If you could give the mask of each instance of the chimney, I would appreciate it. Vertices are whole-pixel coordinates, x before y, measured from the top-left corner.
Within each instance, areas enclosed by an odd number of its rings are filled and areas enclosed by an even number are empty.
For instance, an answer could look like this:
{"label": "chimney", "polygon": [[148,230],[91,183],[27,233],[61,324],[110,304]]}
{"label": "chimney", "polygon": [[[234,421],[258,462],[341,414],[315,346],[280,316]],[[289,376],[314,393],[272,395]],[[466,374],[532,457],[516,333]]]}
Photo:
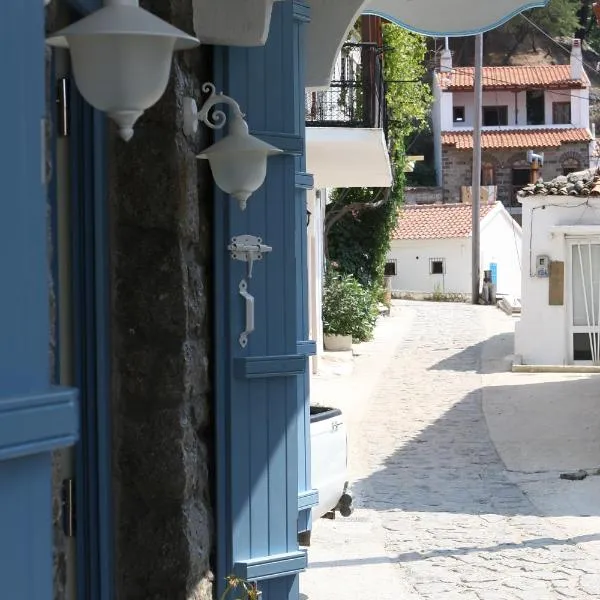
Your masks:
{"label": "chimney", "polygon": [[571,78],[574,80],[581,80],[583,77],[583,61],[581,45],[581,39],[574,38],[572,44],[572,48],[570,60]]}
{"label": "chimney", "polygon": [[452,73],[452,55],[449,49],[445,48],[442,52],[440,58],[440,73]]}

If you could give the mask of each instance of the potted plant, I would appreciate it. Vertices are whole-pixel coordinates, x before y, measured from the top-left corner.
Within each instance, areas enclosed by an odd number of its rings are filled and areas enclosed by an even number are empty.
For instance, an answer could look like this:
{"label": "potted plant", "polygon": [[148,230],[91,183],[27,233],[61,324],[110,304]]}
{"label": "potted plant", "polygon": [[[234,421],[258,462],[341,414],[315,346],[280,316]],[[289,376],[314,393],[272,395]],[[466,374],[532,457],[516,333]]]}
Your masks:
{"label": "potted plant", "polygon": [[364,341],[370,338],[377,317],[376,302],[370,290],[364,287],[351,275],[338,274],[333,268],[327,270],[324,289],[322,310],[324,341],[325,349],[331,351],[351,350],[353,341]]}

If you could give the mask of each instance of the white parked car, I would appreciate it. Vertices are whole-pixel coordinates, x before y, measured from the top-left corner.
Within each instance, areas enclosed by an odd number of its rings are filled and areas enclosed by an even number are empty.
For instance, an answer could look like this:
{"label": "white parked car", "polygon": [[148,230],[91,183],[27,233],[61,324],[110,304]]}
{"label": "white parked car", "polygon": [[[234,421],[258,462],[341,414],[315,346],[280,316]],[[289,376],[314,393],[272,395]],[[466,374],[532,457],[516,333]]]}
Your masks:
{"label": "white parked car", "polygon": [[313,520],[324,516],[333,517],[337,511],[343,516],[349,516],[352,512],[352,497],[347,493],[348,483],[347,467],[348,463],[347,434],[342,412],[338,409],[319,406],[310,406],[311,470],[311,486],[319,492],[319,504],[312,509]]}

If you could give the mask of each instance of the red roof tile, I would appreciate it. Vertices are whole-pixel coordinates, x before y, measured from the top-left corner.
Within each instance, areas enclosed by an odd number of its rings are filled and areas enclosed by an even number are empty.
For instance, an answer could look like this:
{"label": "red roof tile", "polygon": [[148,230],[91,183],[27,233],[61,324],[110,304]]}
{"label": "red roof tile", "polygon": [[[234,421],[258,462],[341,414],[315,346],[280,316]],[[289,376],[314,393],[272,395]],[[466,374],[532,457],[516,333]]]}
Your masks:
{"label": "red roof tile", "polygon": [[[575,80],[571,79],[570,65],[538,65],[531,66],[484,67],[482,75],[483,89],[508,89],[512,90],[537,88],[554,89],[571,89],[584,88],[589,85],[589,80],[584,71],[583,79]],[[467,91],[473,89],[474,81],[474,67],[455,67],[451,73],[437,73],[437,78],[442,89],[448,91]]]}
{"label": "red roof tile", "polygon": [[[591,140],[591,134],[586,128],[542,129],[501,129],[482,131],[482,149],[501,149],[524,148],[528,149],[559,148],[563,143],[582,142],[587,142]],[[442,145],[453,146],[460,150],[469,150],[473,148],[473,130],[461,131],[442,131]]]}
{"label": "red roof tile", "polygon": [[[392,239],[396,240],[405,239],[443,239],[465,237],[470,237],[472,226],[472,206],[468,204],[436,204],[432,205],[407,205],[399,210],[397,223],[392,233]],[[496,205],[481,205],[480,214],[482,219],[492,211]]]}

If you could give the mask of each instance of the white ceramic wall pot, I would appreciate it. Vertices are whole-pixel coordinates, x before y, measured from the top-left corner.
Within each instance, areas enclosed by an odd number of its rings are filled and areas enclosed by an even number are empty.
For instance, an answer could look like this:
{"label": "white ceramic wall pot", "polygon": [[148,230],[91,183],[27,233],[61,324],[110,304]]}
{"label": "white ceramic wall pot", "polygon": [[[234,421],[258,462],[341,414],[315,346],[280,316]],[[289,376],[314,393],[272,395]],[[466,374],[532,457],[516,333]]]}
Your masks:
{"label": "white ceramic wall pot", "polygon": [[329,335],[325,334],[324,337],[324,346],[326,351],[347,351],[352,349],[352,335],[343,336],[345,335]]}

